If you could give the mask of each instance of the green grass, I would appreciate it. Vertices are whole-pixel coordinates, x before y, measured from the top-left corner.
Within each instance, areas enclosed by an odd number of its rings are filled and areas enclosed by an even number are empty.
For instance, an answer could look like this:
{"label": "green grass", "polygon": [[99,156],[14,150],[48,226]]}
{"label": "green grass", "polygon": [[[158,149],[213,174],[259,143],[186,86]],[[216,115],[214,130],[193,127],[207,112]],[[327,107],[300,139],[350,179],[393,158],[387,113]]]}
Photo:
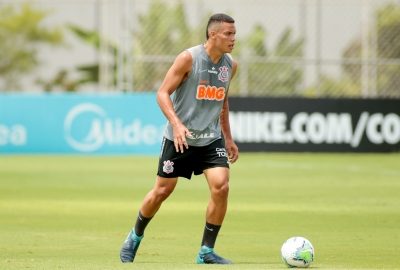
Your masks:
{"label": "green grass", "polygon": [[399,267],[400,235],[400,154],[242,154],[240,160],[231,168],[231,188],[229,210],[216,245],[217,252],[232,259],[236,264],[231,266],[200,266],[193,263],[199,247],[204,223],[204,213],[208,198],[208,191],[203,176],[194,177],[191,181],[181,180],[172,196],[165,202],[160,211],[150,224],[134,264],[124,265],[119,262],[119,249],[128,231],[133,224],[142,198],[152,186],[155,178],[157,157],[23,156],[0,156],[0,269],[199,269],[286,269],[280,258],[280,247],[287,238],[297,235],[305,236],[313,243],[317,256],[311,268],[317,269],[394,269]]}

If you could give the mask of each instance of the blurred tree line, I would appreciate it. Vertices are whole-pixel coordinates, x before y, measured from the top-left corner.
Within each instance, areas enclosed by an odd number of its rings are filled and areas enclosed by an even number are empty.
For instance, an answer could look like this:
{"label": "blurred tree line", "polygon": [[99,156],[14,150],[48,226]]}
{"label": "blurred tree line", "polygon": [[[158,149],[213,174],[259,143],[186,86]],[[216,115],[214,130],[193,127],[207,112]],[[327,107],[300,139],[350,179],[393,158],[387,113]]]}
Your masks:
{"label": "blurred tree line", "polygon": [[41,24],[48,14],[47,12],[33,8],[30,4],[26,3],[18,9],[10,5],[0,7],[0,90],[13,89],[20,89],[20,81],[22,77],[33,72],[41,64],[38,57],[39,51],[42,46],[60,46],[64,40],[61,28],[47,28]]}
{"label": "blurred tree line", "polygon": [[[333,78],[323,75],[318,85],[308,87],[304,90],[302,85],[304,72],[300,62],[303,57],[304,41],[300,38],[295,38],[290,28],[285,29],[271,48],[267,46],[268,34],[263,25],[255,25],[248,35],[243,40],[238,40],[233,55],[241,62],[238,76],[231,85],[232,94],[283,96],[305,95],[310,96],[361,96],[361,61],[362,51],[360,39],[356,39],[344,50],[343,59],[358,59],[354,62],[343,61],[341,78]],[[100,51],[101,42],[107,42],[108,54],[112,60],[112,83],[117,84],[117,59],[121,52],[117,45],[100,36],[98,32],[82,28],[76,25],[66,25],[62,28],[57,27],[49,28],[42,23],[49,13],[38,9],[27,3],[17,9],[10,6],[0,7],[0,90],[20,90],[19,81],[28,74],[32,74],[41,64],[37,51],[44,46],[63,46],[65,32],[71,32],[83,42]],[[172,7],[160,0],[152,0],[148,12],[139,16],[135,32],[131,33],[135,42],[131,54],[122,56],[124,62],[132,60],[133,86],[134,91],[156,91],[175,56],[184,49],[205,41],[205,25],[210,14],[205,15],[197,27],[191,28],[182,2]],[[376,52],[378,59],[400,59],[400,6],[391,4],[376,11]],[[46,91],[61,89],[65,91],[78,91],[86,84],[98,85],[100,64],[94,62],[77,66],[73,72],[79,76],[72,78],[69,70],[61,69],[53,78],[45,80],[39,78],[35,81]],[[398,86],[400,86],[399,65],[377,65],[377,73],[376,84],[381,94],[400,97]],[[246,93],[239,92],[243,85],[247,86]],[[169,56],[161,59],[153,56]]]}
{"label": "blurred tree line", "polygon": [[[395,97],[400,98],[400,6],[394,3],[390,3],[376,10],[373,20],[375,24],[368,34],[367,41],[369,45],[370,49],[363,48],[362,37],[355,37],[343,51],[342,56],[342,60],[341,74],[340,78],[332,78],[323,74],[320,82],[318,86],[312,86],[305,90],[306,95],[338,96],[357,97],[363,96],[363,83],[368,84],[369,91],[368,96],[372,97],[376,96],[381,97]],[[367,51],[364,54],[363,50]],[[366,59],[361,58],[366,56]]]}

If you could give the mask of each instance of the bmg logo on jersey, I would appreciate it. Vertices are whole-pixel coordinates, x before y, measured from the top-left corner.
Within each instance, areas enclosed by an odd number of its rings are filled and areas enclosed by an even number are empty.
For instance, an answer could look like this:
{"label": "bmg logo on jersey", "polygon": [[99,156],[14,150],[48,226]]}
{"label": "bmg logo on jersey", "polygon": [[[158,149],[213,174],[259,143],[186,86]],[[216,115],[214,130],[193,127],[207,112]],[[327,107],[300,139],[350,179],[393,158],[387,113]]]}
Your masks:
{"label": "bmg logo on jersey", "polygon": [[216,148],[216,152],[219,158],[220,157],[227,157],[226,149],[224,148]]}
{"label": "bmg logo on jersey", "polygon": [[207,85],[198,85],[197,90],[196,99],[201,100],[215,100],[220,101],[224,99],[225,97],[225,88],[223,87],[219,87]]}

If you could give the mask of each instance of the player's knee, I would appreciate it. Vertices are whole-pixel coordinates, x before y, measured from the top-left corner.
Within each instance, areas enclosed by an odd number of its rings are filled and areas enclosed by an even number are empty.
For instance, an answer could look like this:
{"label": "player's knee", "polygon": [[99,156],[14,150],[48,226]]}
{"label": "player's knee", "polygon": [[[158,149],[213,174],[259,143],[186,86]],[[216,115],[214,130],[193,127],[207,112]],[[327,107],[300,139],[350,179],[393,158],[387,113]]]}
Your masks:
{"label": "player's knee", "polygon": [[173,192],[174,188],[175,187],[167,186],[162,186],[164,187],[159,187],[155,190],[155,194],[157,198],[157,199],[162,201],[169,197],[169,195]]}
{"label": "player's knee", "polygon": [[213,195],[218,197],[219,198],[227,198],[229,193],[229,183],[227,182],[220,185],[216,186],[212,189]]}

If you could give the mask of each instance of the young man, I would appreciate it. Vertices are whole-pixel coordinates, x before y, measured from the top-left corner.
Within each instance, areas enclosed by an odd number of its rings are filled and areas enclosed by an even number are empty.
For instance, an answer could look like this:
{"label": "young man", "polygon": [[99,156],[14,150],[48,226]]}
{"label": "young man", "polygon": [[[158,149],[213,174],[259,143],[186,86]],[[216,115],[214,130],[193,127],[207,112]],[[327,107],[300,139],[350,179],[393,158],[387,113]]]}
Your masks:
{"label": "young man", "polygon": [[[162,203],[173,191],[177,183],[178,177],[184,177],[190,179],[193,172],[196,176],[204,172],[211,195],[206,214],[206,222],[201,247],[195,262],[202,264],[228,264],[232,262],[221,257],[214,252],[215,242],[226,212],[229,188],[229,163],[234,163],[238,158],[238,149],[231,135],[229,119],[228,90],[230,82],[236,71],[238,65],[229,54],[234,49],[236,31],[234,20],[226,14],[215,14],[209,18],[206,33],[207,42],[188,49],[179,54],[167,73],[157,93],[157,101],[168,122],[165,132],[159,162],[156,183],[150,192],[144,197],[135,226],[129,234],[122,247],[120,257],[122,262],[133,262],[137,251],[143,237],[146,226],[159,209]],[[173,102],[170,96],[174,93]]]}

